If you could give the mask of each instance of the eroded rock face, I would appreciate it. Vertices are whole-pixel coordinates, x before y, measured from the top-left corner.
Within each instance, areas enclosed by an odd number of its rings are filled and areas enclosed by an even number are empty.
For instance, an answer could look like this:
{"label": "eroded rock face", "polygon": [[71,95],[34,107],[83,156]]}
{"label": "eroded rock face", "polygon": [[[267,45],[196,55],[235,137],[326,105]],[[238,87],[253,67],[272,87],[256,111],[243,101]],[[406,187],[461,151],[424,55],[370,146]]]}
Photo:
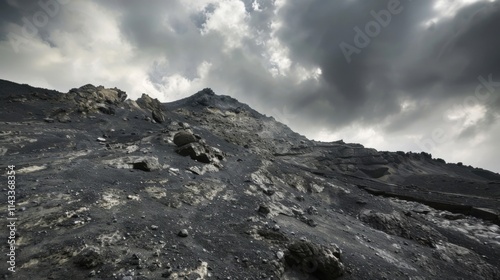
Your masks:
{"label": "eroded rock face", "polygon": [[317,245],[308,241],[298,241],[288,246],[288,250],[285,254],[285,259],[288,267],[302,271],[313,275],[320,280],[331,280],[336,279],[343,275],[345,269],[343,264],[340,259],[340,252],[338,249],[328,248],[324,246]]}
{"label": "eroded rock face", "polygon": [[366,223],[375,229],[380,230],[389,234],[398,236],[412,240],[414,240],[426,246],[435,247],[438,241],[448,240],[445,237],[435,230],[427,226],[421,225],[410,217],[403,216],[396,212],[389,213],[389,214],[377,212],[370,210],[365,210],[359,215],[360,220]]}

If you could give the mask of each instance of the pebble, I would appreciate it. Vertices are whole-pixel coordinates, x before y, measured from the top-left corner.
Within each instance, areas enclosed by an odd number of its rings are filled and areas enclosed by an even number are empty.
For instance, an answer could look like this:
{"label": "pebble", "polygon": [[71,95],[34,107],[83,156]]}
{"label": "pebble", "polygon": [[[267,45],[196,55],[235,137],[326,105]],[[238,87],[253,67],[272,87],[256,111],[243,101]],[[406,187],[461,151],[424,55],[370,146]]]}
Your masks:
{"label": "pebble", "polygon": [[179,231],[177,235],[180,237],[187,237],[189,234],[187,229],[183,229]]}
{"label": "pebble", "polygon": [[276,253],[276,257],[279,259],[283,259],[284,255],[284,252],[283,251],[279,251]]}
{"label": "pebble", "polygon": [[268,207],[264,205],[260,205],[258,211],[260,213],[265,214],[269,214],[270,212],[270,211],[269,207]]}

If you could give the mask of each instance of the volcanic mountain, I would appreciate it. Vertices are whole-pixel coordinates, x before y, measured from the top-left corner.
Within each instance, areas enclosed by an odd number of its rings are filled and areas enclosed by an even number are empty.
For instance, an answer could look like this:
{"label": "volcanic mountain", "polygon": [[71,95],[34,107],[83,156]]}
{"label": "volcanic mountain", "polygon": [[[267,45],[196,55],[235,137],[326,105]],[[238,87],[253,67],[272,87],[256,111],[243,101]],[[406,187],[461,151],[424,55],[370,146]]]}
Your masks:
{"label": "volcanic mountain", "polygon": [[433,158],[428,153],[384,152],[340,140],[328,143],[313,141],[228,96],[217,95],[210,89],[205,89],[187,98],[172,103],[163,103],[144,94],[134,102],[121,89],[87,85],[63,93],[0,80],[0,150],[4,198],[2,275],[7,279],[389,279],[500,279],[500,175],[486,170]]}

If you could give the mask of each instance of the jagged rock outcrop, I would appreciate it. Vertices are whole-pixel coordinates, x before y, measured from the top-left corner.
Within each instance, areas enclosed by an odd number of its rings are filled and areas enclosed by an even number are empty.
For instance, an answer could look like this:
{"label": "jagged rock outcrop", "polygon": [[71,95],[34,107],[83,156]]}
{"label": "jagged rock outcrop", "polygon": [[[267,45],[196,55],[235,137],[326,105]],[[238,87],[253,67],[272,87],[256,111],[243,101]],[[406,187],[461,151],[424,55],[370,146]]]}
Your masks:
{"label": "jagged rock outcrop", "polygon": [[111,115],[115,113],[115,107],[126,100],[127,96],[125,92],[115,88],[111,89],[100,86],[96,87],[90,84],[88,84],[78,88],[72,88],[64,97],[76,103],[76,108],[78,112],[87,114],[99,112]]}
{"label": "jagged rock outcrop", "polygon": [[190,143],[182,146],[176,149],[177,153],[183,156],[188,156],[192,159],[204,163],[218,163],[224,159],[224,155],[219,149],[211,147],[207,145],[202,143]]}
{"label": "jagged rock outcrop", "polygon": [[165,122],[166,118],[165,117],[164,110],[161,103],[160,103],[158,99],[154,99],[150,97],[146,94],[142,94],[140,98],[136,100],[136,102],[141,108],[150,112],[152,117],[155,122],[161,123]]}

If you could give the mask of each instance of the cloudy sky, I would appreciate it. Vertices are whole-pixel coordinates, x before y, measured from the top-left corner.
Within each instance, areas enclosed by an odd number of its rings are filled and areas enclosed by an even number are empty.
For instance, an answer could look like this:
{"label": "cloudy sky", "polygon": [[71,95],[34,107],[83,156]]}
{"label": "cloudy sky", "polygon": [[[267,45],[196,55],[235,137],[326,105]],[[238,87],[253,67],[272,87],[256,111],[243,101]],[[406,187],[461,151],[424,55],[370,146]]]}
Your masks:
{"label": "cloudy sky", "polygon": [[450,162],[462,162],[500,172],[500,97],[500,5],[498,1],[450,0],[421,1],[401,0],[234,0],[104,1],[48,0],[35,1],[5,0],[0,5],[0,78],[63,91],[89,83],[124,89],[133,100],[144,92],[163,101],[172,101],[192,94],[205,87],[210,87],[218,94],[229,95],[278,120],[312,139],[330,141],[341,139],[381,150],[427,151]]}

